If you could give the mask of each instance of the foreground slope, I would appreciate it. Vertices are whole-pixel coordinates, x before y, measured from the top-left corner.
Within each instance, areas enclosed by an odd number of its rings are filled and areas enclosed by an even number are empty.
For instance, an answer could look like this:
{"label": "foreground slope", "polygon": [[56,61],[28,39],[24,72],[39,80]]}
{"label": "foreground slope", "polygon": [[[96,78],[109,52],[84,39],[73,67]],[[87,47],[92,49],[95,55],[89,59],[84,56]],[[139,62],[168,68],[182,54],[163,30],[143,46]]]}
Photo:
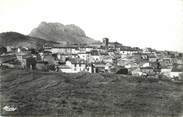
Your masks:
{"label": "foreground slope", "polygon": [[1,76],[1,108],[7,105],[13,105],[18,109],[13,112],[7,112],[2,109],[2,115],[30,115],[34,116],[39,115],[51,115],[76,116],[88,117],[93,116],[108,116],[141,117],[151,117],[158,116],[167,117],[171,116],[178,117],[182,115],[183,111],[183,88],[182,84],[176,84],[168,81],[148,80],[143,80],[139,78],[134,78],[127,76],[111,74],[97,74],[81,73],[75,74],[53,73],[33,72],[29,72],[22,70],[9,70],[0,72]]}

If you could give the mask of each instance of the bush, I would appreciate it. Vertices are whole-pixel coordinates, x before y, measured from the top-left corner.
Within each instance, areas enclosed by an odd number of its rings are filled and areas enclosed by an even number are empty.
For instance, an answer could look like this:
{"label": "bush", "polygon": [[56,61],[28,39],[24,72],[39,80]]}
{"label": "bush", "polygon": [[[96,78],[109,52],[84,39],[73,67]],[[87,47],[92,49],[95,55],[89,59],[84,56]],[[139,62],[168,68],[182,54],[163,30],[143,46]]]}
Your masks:
{"label": "bush", "polygon": [[0,47],[0,55],[7,52],[7,48],[5,47]]}
{"label": "bush", "polygon": [[183,73],[179,74],[179,79],[182,80],[183,80]]}

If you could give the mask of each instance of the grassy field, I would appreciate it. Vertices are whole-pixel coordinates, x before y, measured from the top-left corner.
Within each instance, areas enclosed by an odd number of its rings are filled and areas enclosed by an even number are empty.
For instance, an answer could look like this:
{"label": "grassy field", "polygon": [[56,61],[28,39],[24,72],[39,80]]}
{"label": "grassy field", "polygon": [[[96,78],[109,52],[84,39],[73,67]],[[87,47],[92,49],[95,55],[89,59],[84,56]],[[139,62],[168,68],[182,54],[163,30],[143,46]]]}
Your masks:
{"label": "grassy field", "polygon": [[[1,85],[0,89],[1,95],[1,115],[18,116],[49,116],[84,117],[179,117],[183,116],[183,84],[177,84],[166,80],[146,79],[146,80],[141,78],[129,76],[113,74],[97,74],[81,73],[75,74],[55,73],[33,72],[22,70],[7,70],[5,71],[0,71]],[[11,112],[5,112],[2,108],[7,105],[13,105],[18,110]]]}

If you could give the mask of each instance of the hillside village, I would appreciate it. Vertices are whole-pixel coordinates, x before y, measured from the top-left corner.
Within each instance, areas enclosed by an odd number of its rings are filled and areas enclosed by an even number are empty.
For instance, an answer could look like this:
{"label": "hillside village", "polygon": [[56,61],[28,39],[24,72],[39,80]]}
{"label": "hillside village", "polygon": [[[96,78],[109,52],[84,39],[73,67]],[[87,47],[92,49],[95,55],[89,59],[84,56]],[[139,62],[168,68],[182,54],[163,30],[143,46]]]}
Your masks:
{"label": "hillside village", "polygon": [[38,49],[23,47],[16,48],[11,46],[1,47],[0,64],[0,69],[19,69],[34,70],[38,70],[46,72],[53,72],[76,73],[81,72],[98,73],[111,73],[124,74],[136,76],[141,76],[149,78],[153,77],[158,78],[161,76],[171,79],[175,80],[176,79],[180,79],[183,72],[183,55],[182,53],[167,51],[159,51],[149,48],[141,49],[137,47],[131,47],[125,46],[117,42],[112,42],[107,38],[103,38],[102,42],[98,41],[94,43],[88,44],[69,44],[63,45],[57,44],[50,46],[46,44],[42,47]]}

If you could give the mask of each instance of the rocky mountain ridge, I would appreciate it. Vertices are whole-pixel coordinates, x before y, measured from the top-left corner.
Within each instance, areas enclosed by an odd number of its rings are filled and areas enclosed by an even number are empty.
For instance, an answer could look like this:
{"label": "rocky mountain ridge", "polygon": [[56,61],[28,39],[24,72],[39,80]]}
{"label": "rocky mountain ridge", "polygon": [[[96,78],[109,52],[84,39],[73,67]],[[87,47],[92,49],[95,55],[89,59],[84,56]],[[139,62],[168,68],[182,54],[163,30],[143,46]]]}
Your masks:
{"label": "rocky mountain ridge", "polygon": [[95,42],[95,40],[91,38],[86,36],[85,32],[79,27],[73,24],[68,25],[64,25],[60,23],[53,23],[41,22],[38,27],[33,29],[29,35],[29,36],[34,37],[40,38],[44,39],[48,41],[53,41],[61,43],[90,43]]}

